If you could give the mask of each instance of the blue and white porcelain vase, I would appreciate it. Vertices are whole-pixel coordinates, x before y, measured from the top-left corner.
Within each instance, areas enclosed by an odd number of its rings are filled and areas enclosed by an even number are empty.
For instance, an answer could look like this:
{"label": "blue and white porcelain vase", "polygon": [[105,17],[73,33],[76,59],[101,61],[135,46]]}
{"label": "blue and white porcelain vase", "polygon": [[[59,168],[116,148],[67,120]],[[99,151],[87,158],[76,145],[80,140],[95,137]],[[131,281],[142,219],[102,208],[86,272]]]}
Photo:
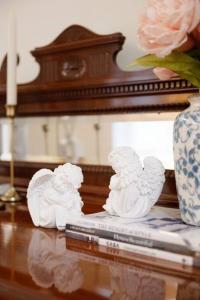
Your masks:
{"label": "blue and white porcelain vase", "polygon": [[184,222],[193,225],[200,226],[200,94],[194,94],[187,99],[190,103],[189,109],[188,108],[178,115],[175,121],[174,126],[174,150],[175,172],[176,184],[180,209],[182,218]]}

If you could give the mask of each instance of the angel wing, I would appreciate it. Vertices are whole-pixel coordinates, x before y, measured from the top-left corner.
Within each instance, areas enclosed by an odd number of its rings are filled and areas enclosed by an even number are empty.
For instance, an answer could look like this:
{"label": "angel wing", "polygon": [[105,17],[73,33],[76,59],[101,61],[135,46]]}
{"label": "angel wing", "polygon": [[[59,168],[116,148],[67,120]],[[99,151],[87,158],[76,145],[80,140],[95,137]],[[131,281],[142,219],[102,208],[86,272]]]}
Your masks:
{"label": "angel wing", "polygon": [[148,195],[148,197],[152,204],[152,206],[156,203],[160,195],[165,181],[165,177],[164,174],[165,170],[160,160],[154,157],[146,157],[144,160],[144,170],[140,183],[142,193]]}
{"label": "angel wing", "polygon": [[42,201],[42,191],[46,188],[53,176],[53,172],[51,170],[47,169],[41,169],[34,174],[29,184],[27,191],[28,208],[33,222],[35,226],[39,226],[40,206],[40,201]]}

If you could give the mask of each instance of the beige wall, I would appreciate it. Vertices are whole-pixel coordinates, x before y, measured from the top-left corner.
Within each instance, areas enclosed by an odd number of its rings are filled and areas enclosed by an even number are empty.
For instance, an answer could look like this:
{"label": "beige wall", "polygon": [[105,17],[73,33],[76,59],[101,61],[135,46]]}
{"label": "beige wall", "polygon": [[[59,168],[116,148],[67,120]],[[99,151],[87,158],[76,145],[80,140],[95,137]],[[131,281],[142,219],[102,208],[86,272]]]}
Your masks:
{"label": "beige wall", "polygon": [[18,39],[18,51],[21,57],[21,62],[18,68],[18,83],[25,82],[32,80],[38,74],[38,67],[30,54],[30,50],[43,46],[53,41],[64,29],[73,24],[80,24],[100,34],[107,34],[117,32],[121,32],[126,36],[126,40],[123,51],[118,55],[118,63],[121,68],[126,69],[129,62],[136,57],[143,53],[136,44],[136,36],[138,19],[144,8],[146,0],[86,0],[0,0],[0,34],[1,38],[0,49],[0,61],[6,53],[7,45],[7,31],[9,11],[11,10],[15,12],[17,18],[18,32],[17,41]]}

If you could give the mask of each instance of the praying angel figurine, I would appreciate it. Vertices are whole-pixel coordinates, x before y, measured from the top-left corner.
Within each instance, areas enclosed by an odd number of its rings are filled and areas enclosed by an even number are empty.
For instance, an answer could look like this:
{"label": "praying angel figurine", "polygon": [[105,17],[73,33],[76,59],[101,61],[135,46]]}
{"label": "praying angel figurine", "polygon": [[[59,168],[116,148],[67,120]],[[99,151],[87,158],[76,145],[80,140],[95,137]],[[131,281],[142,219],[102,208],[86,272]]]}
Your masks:
{"label": "praying angel figurine", "polygon": [[143,162],[144,168],[138,156],[132,148],[128,147],[120,147],[113,150],[110,154],[108,158],[116,174],[111,177],[109,188],[111,189],[110,193],[105,205],[103,206],[106,211],[111,214],[126,218],[141,218],[148,214],[153,205],[156,203],[161,193],[165,179],[164,172],[165,170],[161,162],[156,157],[146,157]]}

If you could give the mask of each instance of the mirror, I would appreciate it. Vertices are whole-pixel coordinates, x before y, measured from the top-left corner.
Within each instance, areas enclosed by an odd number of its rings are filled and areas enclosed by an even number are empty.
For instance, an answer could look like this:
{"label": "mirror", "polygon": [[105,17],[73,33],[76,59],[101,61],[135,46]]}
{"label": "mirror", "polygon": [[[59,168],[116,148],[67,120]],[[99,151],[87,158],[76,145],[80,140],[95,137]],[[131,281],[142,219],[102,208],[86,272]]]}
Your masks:
{"label": "mirror", "polygon": [[[117,146],[132,146],[142,159],[147,156],[152,155],[160,159],[163,163],[166,169],[173,169],[173,145],[172,141],[173,129],[173,123],[177,113],[141,113],[139,114],[105,115],[87,116],[70,116],[48,117],[20,118],[16,118],[15,123],[15,159],[25,161],[54,162],[63,163],[67,161],[74,163],[108,165],[107,157],[110,151]],[[0,123],[1,155],[1,160],[10,160],[9,131],[9,125],[7,119],[1,119]]]}

